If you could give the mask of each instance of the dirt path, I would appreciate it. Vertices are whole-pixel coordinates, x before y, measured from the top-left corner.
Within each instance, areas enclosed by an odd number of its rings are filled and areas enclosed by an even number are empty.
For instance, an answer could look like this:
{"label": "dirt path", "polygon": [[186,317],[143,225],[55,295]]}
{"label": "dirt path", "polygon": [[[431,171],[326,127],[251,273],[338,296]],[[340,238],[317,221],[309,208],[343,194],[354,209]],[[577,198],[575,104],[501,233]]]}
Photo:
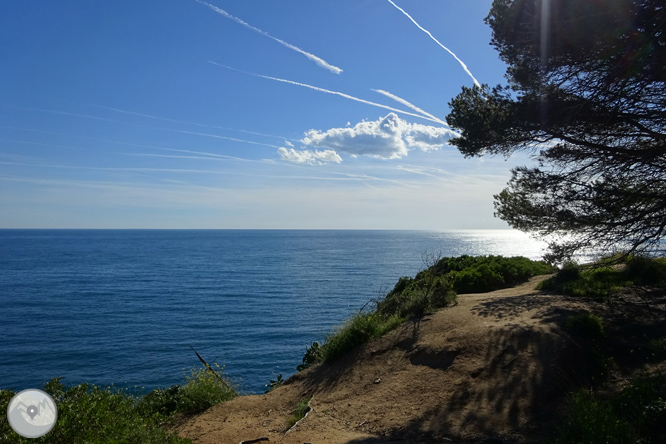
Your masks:
{"label": "dirt path", "polygon": [[[584,308],[583,304],[562,296],[543,294],[533,289],[545,277],[538,277],[519,287],[482,294],[459,295],[457,306],[441,310],[417,323],[408,322],[388,335],[355,350],[339,361],[319,366],[294,375],[285,385],[265,395],[244,396],[213,407],[179,427],[179,434],[201,444],[214,443],[233,443],[264,438],[271,443],[370,443],[427,441],[432,442],[477,442],[494,437],[510,441],[519,441],[538,435],[544,420],[553,414],[553,399],[561,399],[577,359],[576,346],[560,326],[567,315]],[[287,433],[287,423],[297,402],[309,398],[312,411]]]}

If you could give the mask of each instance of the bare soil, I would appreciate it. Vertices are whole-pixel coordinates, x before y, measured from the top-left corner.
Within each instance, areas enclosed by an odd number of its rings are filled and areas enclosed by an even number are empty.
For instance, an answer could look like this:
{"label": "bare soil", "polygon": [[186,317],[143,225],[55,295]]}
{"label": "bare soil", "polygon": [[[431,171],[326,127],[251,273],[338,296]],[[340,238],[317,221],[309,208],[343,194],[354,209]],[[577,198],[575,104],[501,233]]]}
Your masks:
{"label": "bare soil", "polygon": [[[244,396],[215,406],[179,426],[178,433],[198,444],[256,442],[283,443],[340,443],[373,444],[402,442],[475,443],[530,442],[543,437],[559,406],[572,387],[580,386],[586,349],[563,329],[563,321],[571,314],[590,309],[590,304],[572,298],[535,291],[535,286],[547,276],[539,276],[518,287],[481,294],[458,295],[458,305],[438,311],[416,322],[408,322],[389,334],[354,350],[338,361],[313,367],[289,378],[284,385],[265,395]],[[311,411],[290,430],[287,423],[299,401],[310,398]]]}

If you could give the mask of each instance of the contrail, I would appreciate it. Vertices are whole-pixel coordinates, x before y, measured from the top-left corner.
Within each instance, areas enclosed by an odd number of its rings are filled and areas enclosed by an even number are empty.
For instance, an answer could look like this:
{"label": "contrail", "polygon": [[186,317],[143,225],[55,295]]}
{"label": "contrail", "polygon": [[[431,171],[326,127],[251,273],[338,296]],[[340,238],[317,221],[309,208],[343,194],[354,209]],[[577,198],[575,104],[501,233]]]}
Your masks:
{"label": "contrail", "polygon": [[98,108],[120,113],[138,116],[151,119],[170,122],[186,124],[196,126],[240,132],[255,135],[280,139],[289,140],[283,136],[263,133],[227,127],[180,120],[168,118],[130,111],[99,105],[93,105],[92,106]]}
{"label": "contrail", "polygon": [[[359,176],[348,174],[343,177],[319,176],[289,175],[276,175],[249,173],[235,171],[188,169],[166,168],[130,167],[97,167],[66,165],[43,164],[16,162],[0,161],[0,165],[7,165],[37,167],[41,168],[64,169],[82,170],[105,171],[150,172],[159,172],[182,173],[188,174],[195,173],[225,175],[232,175],[254,177],[261,177],[277,179],[295,179],[318,180],[343,181],[354,181],[373,180],[393,182],[404,185],[412,186],[407,182],[403,182],[395,180],[375,177],[371,176]],[[29,181],[32,179],[4,177],[0,176],[0,180]]]}
{"label": "contrail", "polygon": [[155,129],[166,131],[178,133],[194,135],[214,138],[226,140],[251,144],[255,145],[264,146],[275,148],[279,148],[280,146],[241,139],[234,138],[212,134],[180,130],[171,129],[165,128],[157,128]]}
{"label": "contrail", "polygon": [[317,91],[340,96],[351,100],[389,110],[395,112],[439,123],[440,121],[425,116],[420,114],[417,114],[394,108],[384,105],[358,98],[344,93],[333,91],[318,87],[293,81],[259,74],[243,71],[224,65],[209,60],[209,63],[231,70],[245,74],[276,81],[295,85],[308,88]]}
{"label": "contrail", "polygon": [[391,4],[400,11],[414,23],[418,28],[424,32],[434,41],[442,48],[454,57],[460,64],[465,71],[472,79],[477,87],[481,87],[478,81],[469,70],[465,63],[461,60],[449,49],[437,40],[429,31],[425,29],[420,25],[404,10],[397,5],[391,0],[386,0]]}
{"label": "contrail", "polygon": [[442,120],[414,105],[406,100],[399,97],[387,91],[381,90],[372,89],[372,91],[379,93],[396,101],[412,109],[437,122],[446,126],[450,126],[446,122]]}
{"label": "contrail", "polygon": [[[242,139],[228,137],[205,133],[195,132],[158,127],[153,127],[132,123],[86,115],[66,112],[32,108],[17,107],[9,105],[1,105],[15,108],[31,110],[40,112],[65,115],[112,122],[143,128],[147,128],[157,130],[209,137],[250,144],[275,148],[281,147],[277,145],[263,143]],[[95,140],[100,140],[88,137],[55,133],[39,130],[1,126],[2,128],[59,135],[63,135],[72,137]],[[145,115],[143,116],[150,117],[160,120],[173,121],[172,119],[166,119]],[[288,140],[283,137],[279,136],[270,136],[263,134],[257,133],[256,134]],[[125,112],[132,114],[139,114],[137,113]],[[198,124],[204,126],[210,126],[208,125]],[[214,127],[222,129],[222,127]]]}
{"label": "contrail", "polygon": [[260,29],[255,27],[240,19],[213,5],[202,0],[194,0],[208,7],[221,15],[238,23],[251,30],[267,37],[290,49],[302,54],[310,60],[314,62],[319,66],[328,70],[335,74],[339,74],[344,71],[340,68],[330,64],[324,60],[291,44],[280,39],[272,36],[266,32]]}

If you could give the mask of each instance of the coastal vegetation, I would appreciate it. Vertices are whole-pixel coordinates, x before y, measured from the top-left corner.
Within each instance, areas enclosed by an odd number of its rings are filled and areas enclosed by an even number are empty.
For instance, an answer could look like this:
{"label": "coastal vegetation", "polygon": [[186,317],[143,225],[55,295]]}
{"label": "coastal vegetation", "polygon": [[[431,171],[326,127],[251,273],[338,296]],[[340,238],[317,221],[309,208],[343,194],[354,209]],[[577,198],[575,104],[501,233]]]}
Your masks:
{"label": "coastal vegetation", "polygon": [[424,262],[429,266],[414,277],[401,277],[391,291],[383,299],[372,301],[376,308],[367,311],[361,310],[344,324],[327,335],[323,343],[315,342],[306,350],[302,364],[297,367],[299,371],[317,363],[337,360],[350,350],[373,339],[381,336],[392,330],[407,320],[414,320],[434,311],[456,303],[457,293],[481,293],[509,287],[525,282],[533,276],[555,272],[554,267],[542,261],[534,261],[523,257],[481,256],[476,257],[464,255],[459,257],[425,258]]}
{"label": "coastal vegetation", "polygon": [[[10,428],[6,415],[0,415],[0,442],[23,443],[35,442],[53,444],[70,444],[95,442],[152,443],[186,444],[192,441],[180,438],[168,428],[178,421],[201,412],[214,405],[231,399],[237,395],[226,380],[221,380],[218,371],[214,373],[207,368],[194,367],[186,376],[186,382],[182,385],[175,385],[168,388],[158,388],[142,396],[133,395],[128,390],[111,387],[101,387],[85,383],[70,387],[66,387],[59,378],[54,378],[45,384],[43,389],[53,397],[58,407],[58,417],[55,426],[48,434],[35,440],[21,437]],[[0,404],[6,408],[15,393],[11,390],[0,390]]]}
{"label": "coastal vegetation", "polygon": [[601,259],[595,263],[583,265],[568,263],[554,276],[540,284],[539,288],[559,294],[564,294],[592,303],[597,310],[577,312],[566,319],[564,326],[575,338],[584,351],[585,358],[581,366],[581,381],[565,402],[551,441],[555,444],[574,443],[664,443],[666,435],[666,378],[660,365],[666,358],[666,335],[658,311],[646,319],[627,314],[623,311],[637,304],[647,307],[659,302],[660,291],[666,284],[666,259],[627,255],[620,255]]}
{"label": "coastal vegetation", "polygon": [[582,298],[601,299],[612,302],[613,295],[623,288],[634,286],[652,286],[666,284],[666,258],[651,258],[642,256],[626,255],[617,255],[602,259],[594,263],[583,266],[573,262],[566,262],[556,275],[540,284],[539,288],[545,290]]}

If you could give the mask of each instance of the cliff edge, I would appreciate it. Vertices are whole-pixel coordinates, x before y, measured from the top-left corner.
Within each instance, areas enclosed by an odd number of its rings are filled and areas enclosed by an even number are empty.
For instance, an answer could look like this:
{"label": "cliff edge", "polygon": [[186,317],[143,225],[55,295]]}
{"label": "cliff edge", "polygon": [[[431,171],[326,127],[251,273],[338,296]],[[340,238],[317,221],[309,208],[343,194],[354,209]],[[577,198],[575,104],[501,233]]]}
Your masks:
{"label": "cliff edge", "polygon": [[[342,443],[375,444],[393,442],[496,442],[521,442],[538,440],[547,430],[559,406],[573,387],[581,387],[587,350],[564,326],[565,318],[590,308],[591,303],[568,297],[535,290],[536,285],[549,276],[539,276],[520,286],[487,293],[459,295],[457,305],[440,310],[415,322],[407,322],[387,335],[355,349],[338,361],[318,365],[294,375],[282,386],[264,395],[244,396],[215,406],[178,427],[178,434],[197,443]],[[309,402],[310,412],[290,429],[289,420],[298,402]]]}

